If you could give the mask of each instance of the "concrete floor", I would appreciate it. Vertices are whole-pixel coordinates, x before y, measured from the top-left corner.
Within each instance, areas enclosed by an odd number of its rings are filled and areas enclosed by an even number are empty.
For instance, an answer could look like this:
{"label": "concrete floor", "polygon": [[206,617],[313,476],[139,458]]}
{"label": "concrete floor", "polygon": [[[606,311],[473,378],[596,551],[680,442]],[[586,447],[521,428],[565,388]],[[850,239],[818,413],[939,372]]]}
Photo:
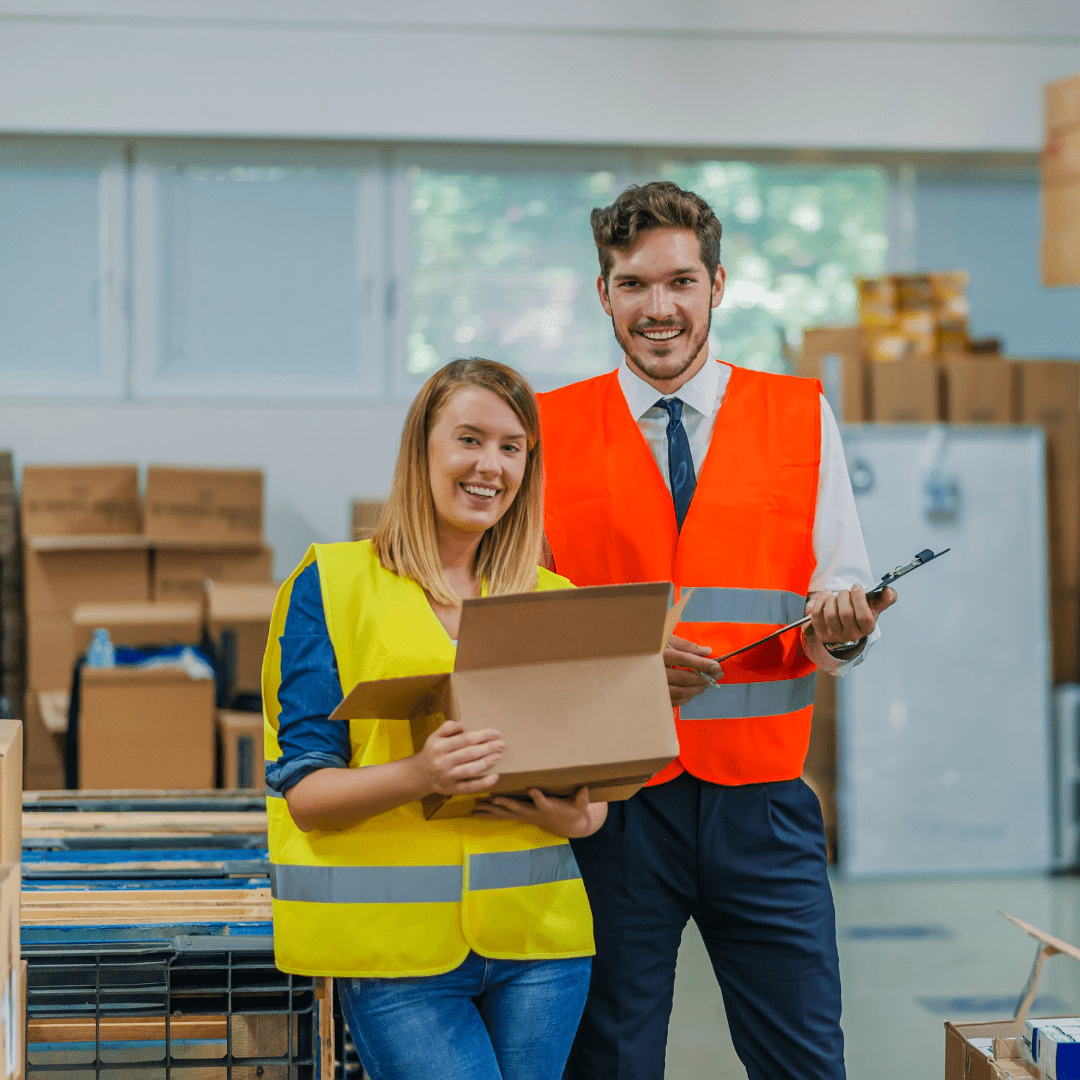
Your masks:
{"label": "concrete floor", "polygon": [[[1035,942],[996,913],[1001,908],[1069,942],[1080,943],[1080,877],[1030,877],[851,881],[833,880],[844,995],[843,1025],[846,1037],[848,1076],[858,1080],[895,1080],[899,1075],[931,1079],[943,1075],[944,1022],[1002,1019],[1009,1016],[1028,975],[1036,950]],[[731,1045],[721,1000],[701,939],[691,923],[680,952],[668,1049],[667,1080],[745,1080],[746,1075]],[[1045,965],[1035,1012],[1047,1015],[1061,1011],[1080,1012],[1080,964],[1059,954]]]}

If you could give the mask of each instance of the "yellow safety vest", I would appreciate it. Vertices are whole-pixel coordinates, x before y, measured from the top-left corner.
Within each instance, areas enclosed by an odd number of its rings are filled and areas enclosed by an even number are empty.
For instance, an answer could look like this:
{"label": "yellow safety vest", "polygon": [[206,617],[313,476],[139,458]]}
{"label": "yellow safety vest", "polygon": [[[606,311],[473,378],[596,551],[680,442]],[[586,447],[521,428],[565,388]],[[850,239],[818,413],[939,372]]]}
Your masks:
{"label": "yellow safety vest", "polygon": [[[287,973],[344,977],[435,975],[462,964],[470,949],[486,957],[504,959],[547,959],[585,956],[594,953],[591,912],[576,862],[567,840],[532,826],[515,822],[468,818],[426,821],[416,801],[341,830],[303,832],[292,821],[285,798],[267,797],[276,964]],[[317,561],[327,627],[337,661],[343,695],[359,681],[445,672],[453,668],[455,647],[432,611],[419,584],[384,569],[367,541],[312,546],[277,597],[263,669],[266,758],[275,761],[282,754],[277,739],[282,635],[294,580],[303,569]],[[408,721],[360,718],[349,721],[353,768],[399,760],[414,753]],[[538,589],[572,588],[568,580],[540,569]]]}

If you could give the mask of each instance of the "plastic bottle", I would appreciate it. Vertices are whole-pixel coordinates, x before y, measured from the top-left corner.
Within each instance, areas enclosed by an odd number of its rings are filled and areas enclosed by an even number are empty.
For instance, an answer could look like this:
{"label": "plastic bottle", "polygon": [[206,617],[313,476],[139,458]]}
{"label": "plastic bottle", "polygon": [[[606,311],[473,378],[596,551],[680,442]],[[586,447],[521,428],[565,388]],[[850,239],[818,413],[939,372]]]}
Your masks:
{"label": "plastic bottle", "polygon": [[94,629],[93,638],[86,652],[86,665],[91,668],[100,669],[116,667],[115,649],[111,641],[109,631],[104,628]]}

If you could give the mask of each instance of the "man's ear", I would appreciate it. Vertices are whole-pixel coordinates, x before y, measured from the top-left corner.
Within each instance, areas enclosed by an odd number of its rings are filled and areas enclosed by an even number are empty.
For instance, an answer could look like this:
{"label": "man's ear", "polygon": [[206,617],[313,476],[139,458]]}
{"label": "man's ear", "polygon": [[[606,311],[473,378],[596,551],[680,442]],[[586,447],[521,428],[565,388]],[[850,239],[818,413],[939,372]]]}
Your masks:
{"label": "man's ear", "polygon": [[596,285],[599,298],[603,308],[608,316],[612,317],[612,311],[607,289],[607,285],[604,277],[602,274],[597,277]]}
{"label": "man's ear", "polygon": [[714,278],[712,291],[711,308],[717,308],[720,304],[723,298],[726,282],[726,272],[722,264],[718,264],[716,274]]}

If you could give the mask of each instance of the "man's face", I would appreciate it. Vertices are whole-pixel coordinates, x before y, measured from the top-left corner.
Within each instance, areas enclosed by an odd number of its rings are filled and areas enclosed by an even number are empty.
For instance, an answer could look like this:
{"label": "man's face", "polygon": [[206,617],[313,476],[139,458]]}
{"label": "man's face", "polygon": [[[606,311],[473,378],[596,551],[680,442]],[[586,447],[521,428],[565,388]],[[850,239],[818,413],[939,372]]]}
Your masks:
{"label": "man's face", "polygon": [[613,262],[607,282],[601,275],[596,282],[601,303],[612,320],[615,335],[631,366],[664,393],[671,393],[700,370],[708,356],[708,338],[712,309],[721,303],[726,273],[721,265],[712,280],[702,262],[698,239],[690,228],[655,228],[643,232],[629,249],[613,252]]}

